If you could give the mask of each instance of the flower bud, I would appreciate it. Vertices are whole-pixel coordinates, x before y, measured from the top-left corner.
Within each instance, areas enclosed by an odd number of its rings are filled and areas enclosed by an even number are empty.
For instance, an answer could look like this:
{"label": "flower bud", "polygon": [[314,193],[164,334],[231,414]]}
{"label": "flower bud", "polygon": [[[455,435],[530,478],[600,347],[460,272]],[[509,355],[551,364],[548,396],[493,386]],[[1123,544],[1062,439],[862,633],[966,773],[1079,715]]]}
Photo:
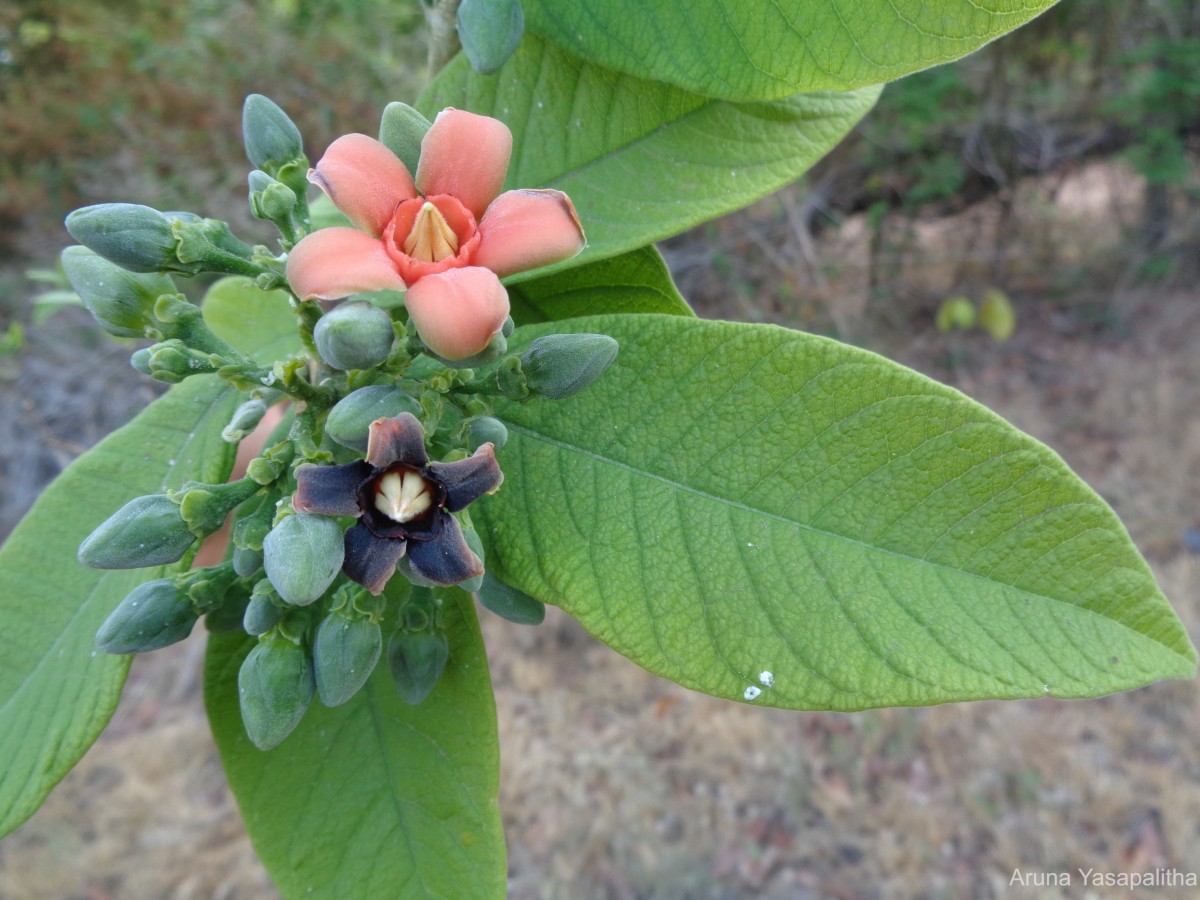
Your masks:
{"label": "flower bud", "polygon": [[535,625],[541,623],[545,616],[545,604],[509,585],[487,572],[476,595],[482,605],[495,614],[514,623]]}
{"label": "flower bud", "polygon": [[325,430],[329,437],[346,447],[363,452],[367,450],[369,425],[378,418],[393,418],[405,412],[421,417],[421,407],[415,399],[398,388],[388,385],[374,385],[357,389],[337,403],[329,412],[325,425]]}
{"label": "flower bud", "polygon": [[616,357],[619,344],[610,336],[598,334],[555,334],[538,338],[531,343],[521,358],[527,386],[531,392],[553,399],[565,398],[581,391],[601,376]]}
{"label": "flower bud", "polygon": [[256,167],[274,177],[281,166],[304,157],[302,137],[294,123],[280,107],[268,98],[260,94],[249,94],[244,102],[242,120],[244,144],[248,159]]}
{"label": "flower bud", "polygon": [[431,693],[445,668],[448,658],[448,639],[441,630],[417,632],[399,631],[392,636],[387,649],[388,666],[395,685],[402,699],[411,705],[418,705]]}
{"label": "flower bud", "polygon": [[380,624],[364,616],[335,612],[327,616],[320,624],[313,645],[313,660],[317,690],[323,704],[329,707],[341,705],[351,699],[369,678],[382,653],[382,637]]}
{"label": "flower bud", "polygon": [[174,292],[175,286],[169,277],[161,274],[133,274],[83,246],[72,246],[62,251],[61,260],[66,276],[88,310],[104,330],[117,337],[143,337],[157,325],[153,312],[155,302],[160,295]]}
{"label": "flower bud", "polygon": [[196,538],[182,517],[179,505],[163,493],[136,498],[125,505],[90,534],[79,547],[78,558],[81,563],[92,568],[113,569],[135,568],[163,565],[178,561],[194,542]]}
{"label": "flower bud", "polygon": [[499,420],[490,416],[477,416],[466,421],[466,434],[469,451],[473,452],[486,443],[492,443],[497,451],[507,443],[508,433],[506,426]]}
{"label": "flower bud", "polygon": [[267,633],[280,622],[283,612],[278,596],[268,580],[264,579],[256,584],[245,610],[243,618],[243,628],[248,635],[257,636]]}
{"label": "flower bud", "polygon": [[264,540],[263,551],[266,574],[284,602],[298,606],[306,606],[318,600],[340,572],[344,558],[344,540],[341,527],[332,519],[323,516],[299,514],[289,516],[275,526]]}
{"label": "flower bud", "polygon": [[141,348],[133,353],[130,358],[130,366],[143,375],[151,376],[150,360],[152,356],[152,352],[150,348]]}
{"label": "flower bud", "polygon": [[263,555],[261,550],[255,550],[243,547],[235,547],[232,557],[232,563],[235,571],[240,577],[249,578],[256,574],[263,567]]}
{"label": "flower bud", "polygon": [[372,368],[387,359],[395,336],[390,318],[387,313],[370,303],[351,302],[340,305],[322,317],[315,326],[313,336],[319,355],[328,364],[343,371]]}
{"label": "flower bud", "polygon": [[221,434],[222,439],[229,443],[238,443],[253,431],[258,425],[266,413],[268,407],[266,402],[260,398],[251,398],[237,407],[228,424],[223,430]]}
{"label": "flower bud", "polygon": [[261,750],[269,750],[283,741],[298,726],[315,692],[312,666],[308,653],[303,647],[273,632],[263,636],[243,662],[238,676],[239,698],[243,723],[252,742]]}
{"label": "flower bud", "polygon": [[498,70],[511,56],[518,46],[524,30],[524,18],[520,0],[463,0],[457,11],[456,19],[457,29],[464,52],[473,70],[480,74],[490,74]]}
{"label": "flower bud", "polygon": [[124,203],[111,203],[89,206],[76,210],[66,217],[65,226],[74,239],[106,259],[132,272],[153,273],[172,268],[176,258],[175,253],[176,242],[170,219],[162,213],[147,206]]}
{"label": "flower bud", "polygon": [[410,173],[417,171],[422,141],[433,124],[410,105],[400,102],[391,102],[385,108],[380,122],[379,140],[386,146],[403,162]]}
{"label": "flower bud", "polygon": [[218,367],[210,355],[190,348],[178,339],[172,339],[156,344],[149,348],[149,356],[142,358],[149,375],[156,380],[170,384],[176,384],[193,375],[215,372]]}
{"label": "flower bud", "polygon": [[161,579],[144,583],[133,590],[116,608],[102,624],[96,636],[96,648],[106,653],[125,654],[152,651],[180,641],[188,636],[199,617],[187,595],[170,579]]}
{"label": "flower bud", "polygon": [[249,199],[252,214],[257,218],[270,221],[288,223],[297,206],[297,198],[290,188],[260,170],[255,170],[250,173],[248,180],[250,191]]}

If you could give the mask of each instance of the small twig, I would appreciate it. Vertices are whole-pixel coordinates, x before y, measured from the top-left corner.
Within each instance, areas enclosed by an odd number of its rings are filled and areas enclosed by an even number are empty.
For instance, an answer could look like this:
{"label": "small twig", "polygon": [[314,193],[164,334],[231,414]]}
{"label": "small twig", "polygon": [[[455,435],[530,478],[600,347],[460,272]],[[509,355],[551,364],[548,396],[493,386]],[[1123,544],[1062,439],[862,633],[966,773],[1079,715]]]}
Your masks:
{"label": "small twig", "polygon": [[429,38],[427,62],[429,78],[432,79],[460,49],[460,43],[457,31],[456,20],[457,8],[462,0],[423,0],[423,8],[429,30]]}

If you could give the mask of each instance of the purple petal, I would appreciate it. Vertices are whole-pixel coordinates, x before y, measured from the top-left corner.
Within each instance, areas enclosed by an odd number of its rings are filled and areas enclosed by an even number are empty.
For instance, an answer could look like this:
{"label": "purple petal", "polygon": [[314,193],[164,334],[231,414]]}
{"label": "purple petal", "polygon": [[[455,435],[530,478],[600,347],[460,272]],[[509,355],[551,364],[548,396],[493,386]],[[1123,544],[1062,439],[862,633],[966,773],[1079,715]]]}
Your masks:
{"label": "purple petal", "polygon": [[408,545],[408,562],[417,573],[438,584],[453,585],[483,574],[484,568],[482,561],[474,554],[466,543],[458,523],[448,514],[442,513],[443,521],[436,537],[428,541],[409,540]]}
{"label": "purple petal", "polygon": [[503,475],[495,458],[493,444],[487,443],[479,447],[471,457],[451,463],[431,463],[428,469],[446,488],[446,502],[444,508],[451,512],[461,510],[482,495],[496,491],[503,481]]}
{"label": "purple petal", "polygon": [[378,419],[370,425],[366,461],[379,469],[386,469],[398,463],[403,463],[420,469],[429,462],[424,443],[424,432],[420,423],[411,413],[402,413],[394,418]]}
{"label": "purple petal", "polygon": [[363,523],[358,523],[346,531],[344,540],[345,552],[343,572],[351,579],[367,588],[374,595],[380,594],[395,571],[398,563],[405,552],[406,544],[405,540],[380,538],[373,534]]}
{"label": "purple petal", "polygon": [[336,466],[325,466],[310,464],[302,465],[296,469],[297,489],[293,497],[293,505],[297,512],[333,516],[357,516],[361,513],[357,497],[357,488],[373,471],[371,466],[363,461],[357,461],[346,465]]}

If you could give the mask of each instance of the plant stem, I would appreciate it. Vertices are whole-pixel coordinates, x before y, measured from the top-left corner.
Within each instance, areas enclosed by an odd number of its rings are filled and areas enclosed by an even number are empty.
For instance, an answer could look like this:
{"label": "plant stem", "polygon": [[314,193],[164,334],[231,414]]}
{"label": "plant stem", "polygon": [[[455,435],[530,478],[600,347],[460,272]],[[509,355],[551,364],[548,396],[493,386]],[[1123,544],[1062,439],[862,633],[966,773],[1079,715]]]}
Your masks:
{"label": "plant stem", "polygon": [[428,54],[427,61],[429,78],[432,79],[460,49],[460,45],[456,25],[456,13],[461,0],[425,0],[422,4],[429,30]]}

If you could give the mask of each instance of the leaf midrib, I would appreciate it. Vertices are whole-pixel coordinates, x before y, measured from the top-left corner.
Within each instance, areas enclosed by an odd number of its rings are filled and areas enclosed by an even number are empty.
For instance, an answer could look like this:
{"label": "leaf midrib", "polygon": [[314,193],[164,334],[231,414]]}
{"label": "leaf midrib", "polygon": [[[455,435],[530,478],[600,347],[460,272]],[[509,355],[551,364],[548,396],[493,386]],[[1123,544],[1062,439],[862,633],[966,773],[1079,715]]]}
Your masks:
{"label": "leaf midrib", "polygon": [[1119,626],[1140,638],[1149,640],[1183,659],[1190,661],[1188,657],[1158,638],[1133,629],[1125,623],[1092,609],[1049,594],[1044,594],[1004,582],[970,570],[957,568],[949,565],[867,542],[741,502],[717,495],[586,448],[564,441],[528,427],[505,420],[507,428],[531,439],[567,452],[571,452],[642,478],[648,479],[708,501],[726,505],[750,513],[829,539],[836,540],[884,555],[929,567],[941,577],[945,572],[1016,592],[1019,596],[1054,602],[1077,612],[1083,612]]}

